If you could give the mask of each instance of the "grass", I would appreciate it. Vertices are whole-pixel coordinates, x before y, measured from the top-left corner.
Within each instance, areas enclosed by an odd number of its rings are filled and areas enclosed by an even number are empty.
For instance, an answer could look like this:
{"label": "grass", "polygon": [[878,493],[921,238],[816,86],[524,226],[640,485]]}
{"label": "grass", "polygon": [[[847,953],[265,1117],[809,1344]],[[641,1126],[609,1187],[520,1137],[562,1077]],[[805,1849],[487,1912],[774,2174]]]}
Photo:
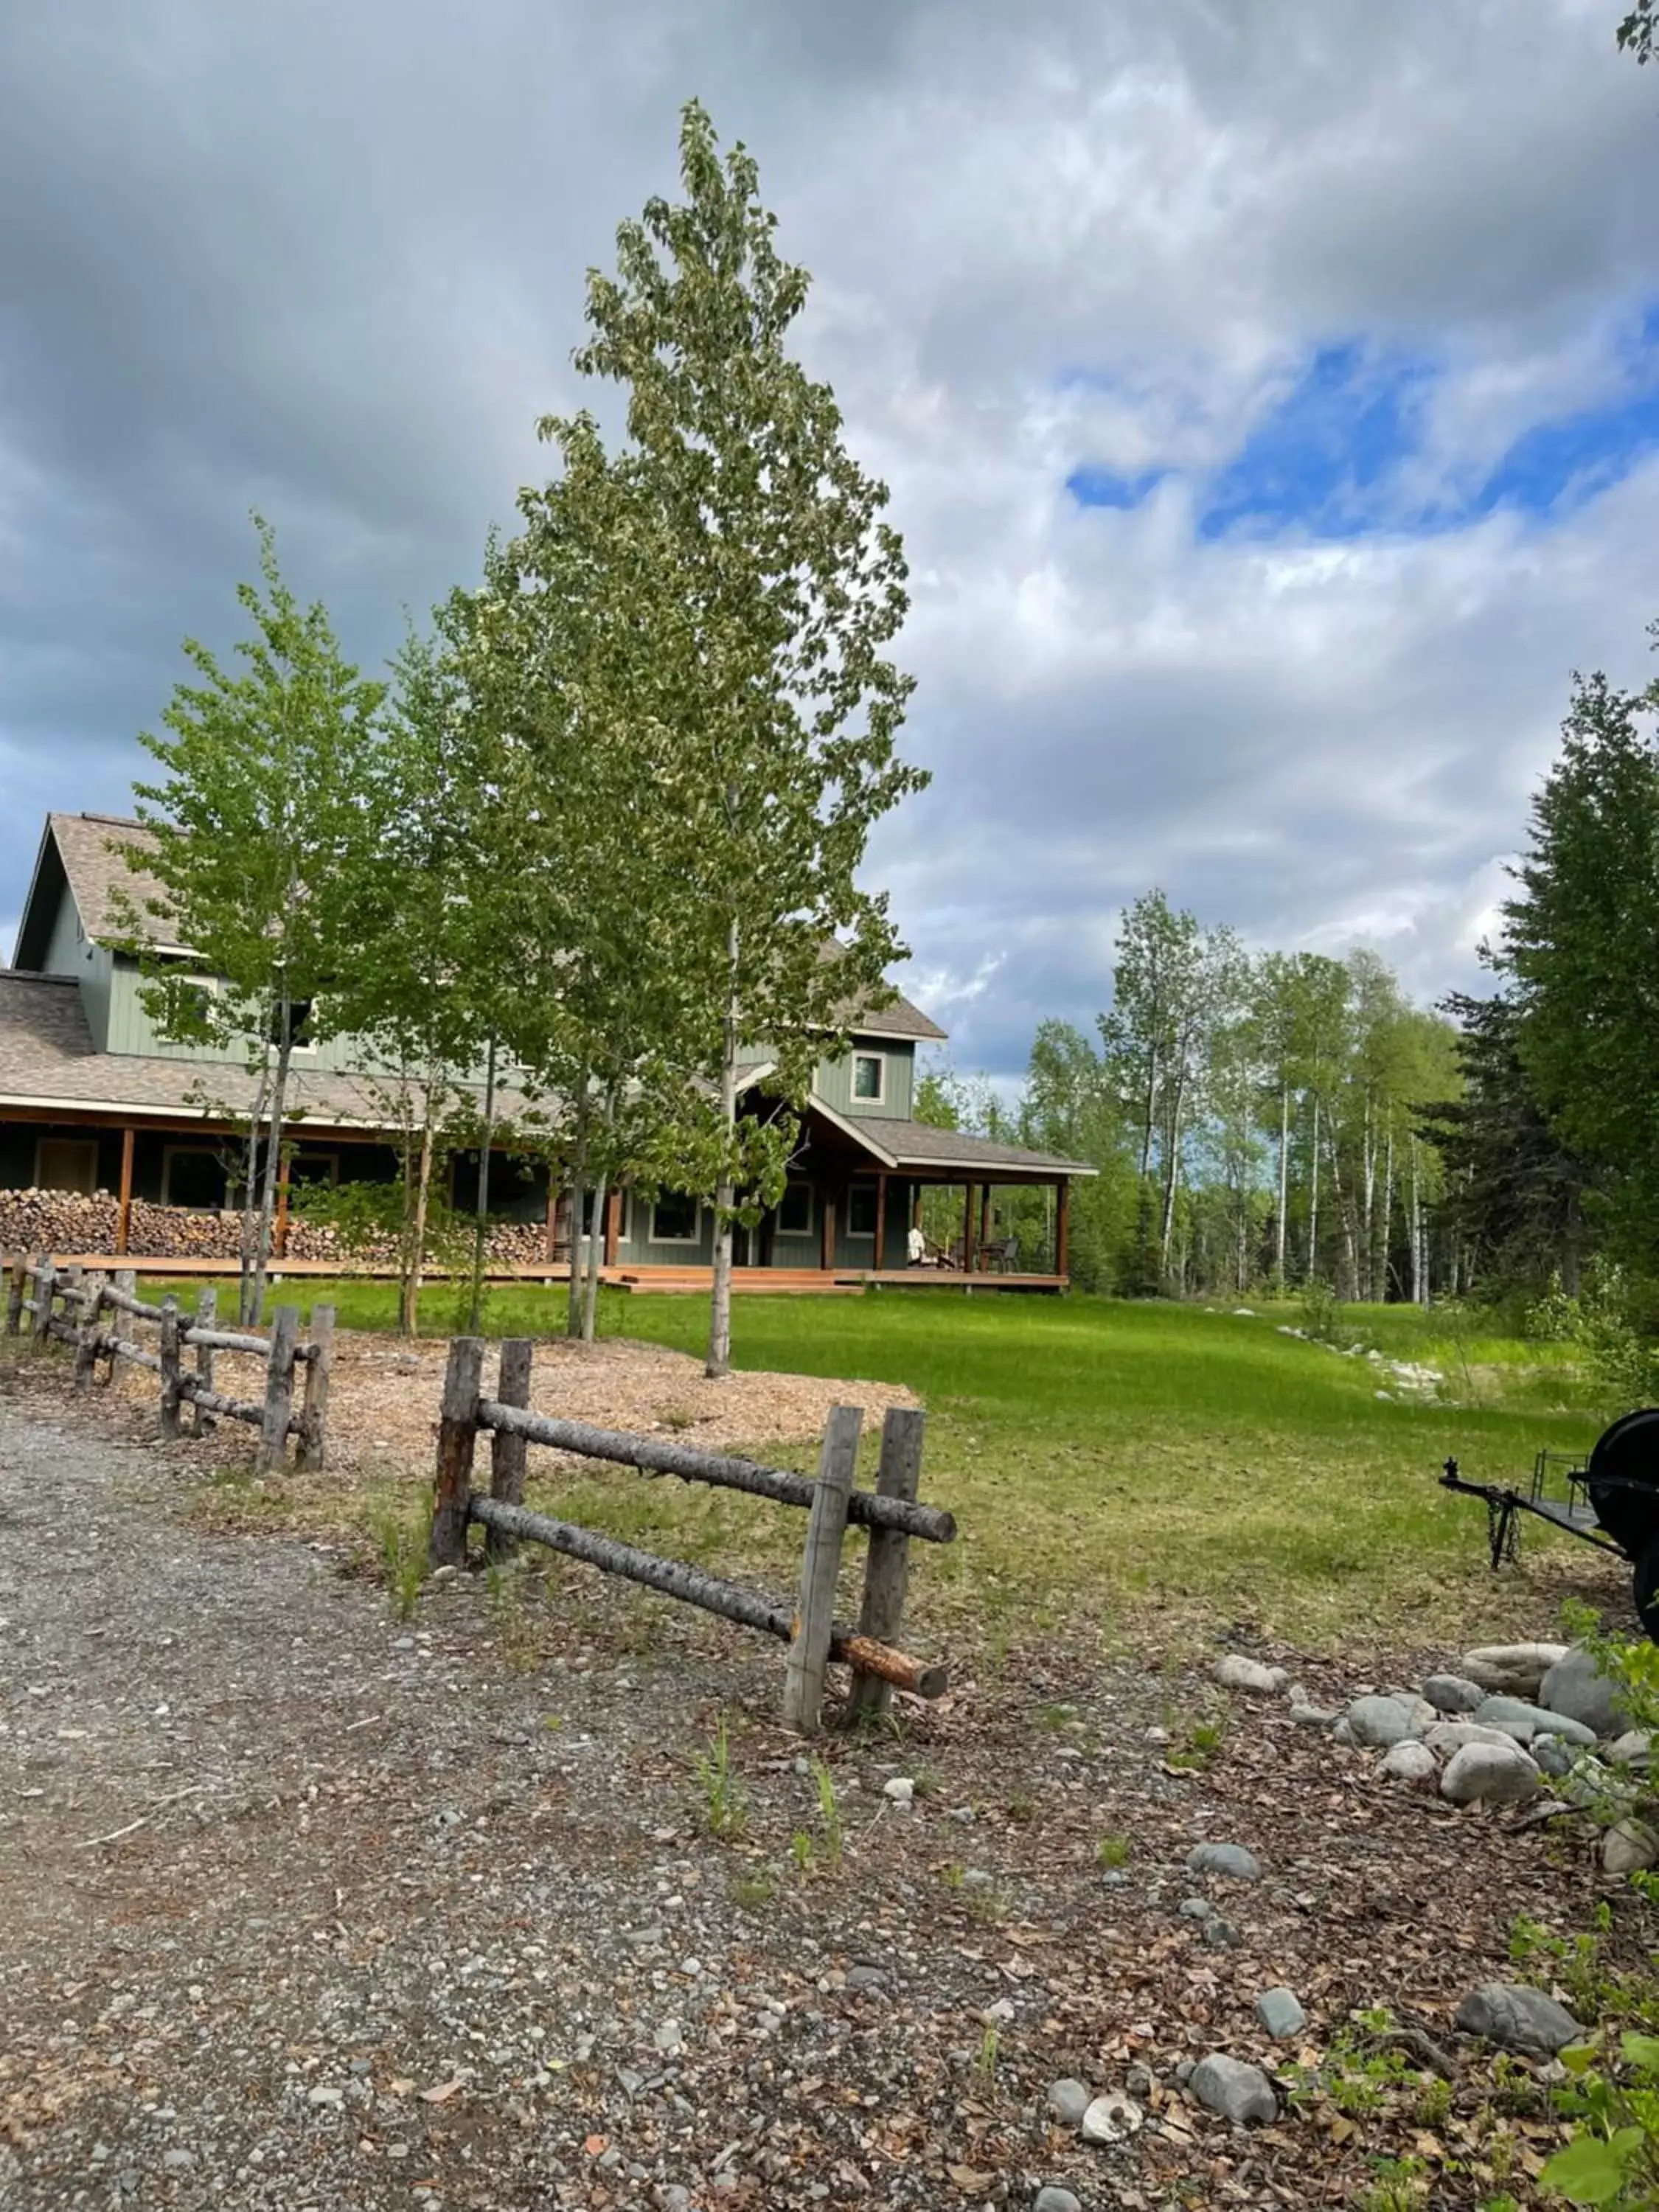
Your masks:
{"label": "grass", "polygon": [[[1378,1398],[1389,1378],[1376,1365],[1279,1333],[1298,1309],[1246,1299],[1254,1314],[1094,1298],[981,1297],[910,1290],[854,1298],[743,1297],[735,1312],[736,1359],[740,1366],[908,1383],[929,1408],[922,1494],[957,1514],[958,1541],[912,1555],[913,1616],[974,1631],[988,1651],[1078,1620],[1142,1634],[1161,1618],[1174,1638],[1200,1620],[1249,1626],[1316,1650],[1370,1637],[1383,1644],[1486,1639],[1547,1626],[1565,1589],[1607,1597],[1608,1577],[1589,1548],[1529,1526],[1522,1570],[1494,1578],[1486,1571],[1481,1509],[1439,1490],[1434,1477],[1449,1454],[1476,1480],[1522,1474],[1539,1448],[1587,1449],[1604,1417],[1563,1350],[1527,1344],[1460,1314],[1347,1307],[1342,1322],[1360,1346],[1439,1367],[1447,1378],[1442,1399]],[[611,1471],[539,1485],[563,1511],[629,1540],[789,1589],[800,1540],[793,1517],[730,1494],[627,1480]],[[605,1294],[600,1330],[698,1352],[707,1328],[707,1300]],[[562,1333],[563,1293],[528,1285],[492,1291],[488,1327],[495,1334]],[[335,1303],[343,1326],[390,1328],[394,1298],[388,1285],[304,1283],[276,1294]]]}

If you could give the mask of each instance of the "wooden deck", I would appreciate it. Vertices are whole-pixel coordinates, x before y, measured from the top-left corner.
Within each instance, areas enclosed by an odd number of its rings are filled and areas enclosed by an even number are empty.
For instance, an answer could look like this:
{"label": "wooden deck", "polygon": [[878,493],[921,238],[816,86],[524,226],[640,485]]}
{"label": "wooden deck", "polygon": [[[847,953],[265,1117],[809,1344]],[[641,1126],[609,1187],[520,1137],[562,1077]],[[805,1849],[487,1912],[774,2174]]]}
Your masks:
{"label": "wooden deck", "polygon": [[[933,1267],[889,1270],[736,1267],[732,1276],[733,1294],[860,1296],[868,1288],[1054,1295],[1068,1288],[1069,1276],[1050,1273],[974,1272]],[[237,1264],[223,1258],[65,1253],[53,1255],[54,1264],[108,1272],[124,1267],[142,1278],[234,1279]],[[622,1263],[600,1269],[602,1281],[631,1294],[700,1295],[710,1291],[713,1270],[708,1266],[654,1267]],[[366,1280],[396,1280],[397,1270],[388,1266],[343,1269],[330,1260],[274,1259],[267,1272],[270,1282],[349,1277]],[[568,1262],[517,1262],[486,1268],[485,1279],[496,1284],[520,1282],[555,1285],[568,1281]],[[444,1270],[430,1269],[426,1279],[442,1280]]]}

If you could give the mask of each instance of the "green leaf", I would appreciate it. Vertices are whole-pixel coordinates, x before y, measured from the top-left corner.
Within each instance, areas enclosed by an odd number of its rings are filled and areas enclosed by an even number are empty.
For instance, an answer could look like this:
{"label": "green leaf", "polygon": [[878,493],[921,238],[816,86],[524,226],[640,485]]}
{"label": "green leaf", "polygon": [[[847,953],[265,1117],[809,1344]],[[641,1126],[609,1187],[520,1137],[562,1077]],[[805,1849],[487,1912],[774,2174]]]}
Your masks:
{"label": "green leaf", "polygon": [[1628,2063],[1659,2073],[1659,2037],[1628,2030],[1620,2038],[1621,2054]]}
{"label": "green leaf", "polygon": [[1548,2191],[1577,2204],[1596,2205],[1613,2203],[1623,2190],[1628,2160],[1613,2142],[1583,2135],[1549,2160],[1540,2178],[1541,2185]]}

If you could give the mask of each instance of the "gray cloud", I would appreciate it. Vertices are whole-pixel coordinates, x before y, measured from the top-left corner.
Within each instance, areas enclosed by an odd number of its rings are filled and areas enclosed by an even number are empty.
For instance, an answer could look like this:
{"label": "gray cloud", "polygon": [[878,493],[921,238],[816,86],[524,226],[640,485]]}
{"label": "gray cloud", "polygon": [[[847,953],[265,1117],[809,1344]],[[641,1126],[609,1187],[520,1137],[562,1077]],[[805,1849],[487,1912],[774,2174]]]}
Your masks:
{"label": "gray cloud", "polygon": [[1042,1012],[1086,1019],[1107,996],[1115,915],[1148,882],[1266,942],[1376,942],[1424,995],[1466,979],[1577,663],[1641,672],[1659,478],[1649,465],[1569,517],[1325,545],[1198,541],[1189,490],[1172,480],[1137,513],[1079,512],[1063,486],[1079,461],[1198,468],[1226,458],[1314,346],[1358,336],[1442,359],[1417,493],[1453,487],[1533,422],[1618,388],[1620,333],[1659,291],[1659,119],[1651,82],[1614,53],[1606,10],[1571,0],[1534,7],[1285,0],[852,0],[831,10],[740,0],[491,0],[223,9],[202,0],[94,0],[0,20],[0,910],[15,911],[45,807],[120,805],[190,631],[228,642],[256,502],[273,518],[296,587],[326,597],[353,651],[378,659],[416,610],[476,570],[485,532],[544,464],[533,419],[572,400],[585,266],[608,258],[616,221],[672,181],[675,111],[693,90],[757,152],[786,243],[817,278],[802,344],[841,394],[854,445],[890,478],[916,578],[906,653],[921,678],[909,744],[936,772],[933,790],[882,833],[875,855],[963,1061],[1008,1073]]}

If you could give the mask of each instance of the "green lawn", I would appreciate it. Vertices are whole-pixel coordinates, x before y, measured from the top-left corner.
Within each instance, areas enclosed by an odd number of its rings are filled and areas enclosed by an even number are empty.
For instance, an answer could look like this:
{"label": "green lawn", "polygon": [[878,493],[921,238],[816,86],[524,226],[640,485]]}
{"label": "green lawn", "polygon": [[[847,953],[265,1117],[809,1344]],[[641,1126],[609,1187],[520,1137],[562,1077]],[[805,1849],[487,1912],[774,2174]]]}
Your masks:
{"label": "green lawn", "polygon": [[[736,1360],[742,1366],[902,1382],[920,1394],[930,1413],[923,1495],[957,1511],[960,1540],[915,1562],[915,1607],[1007,1639],[1066,1622],[1181,1636],[1199,1625],[1249,1623],[1314,1650],[1354,1638],[1394,1647],[1549,1631],[1565,1589],[1615,1598],[1620,1584],[1589,1549],[1539,1528],[1518,1574],[1486,1571],[1481,1507],[1441,1492],[1434,1477],[1449,1452],[1478,1478],[1521,1474],[1540,1445],[1577,1449],[1594,1441],[1603,1418],[1564,1358],[1410,1309],[1349,1309],[1344,1318],[1361,1345],[1441,1366],[1448,1379],[1440,1401],[1382,1401],[1377,1367],[1279,1333],[1291,1310],[1259,1307],[1252,1316],[1161,1304],[905,1291],[850,1298],[743,1297],[735,1303]],[[605,1474],[544,1486],[562,1511],[662,1550],[752,1571],[785,1588],[799,1533],[792,1518],[726,1495]],[[601,1329],[697,1352],[708,1325],[706,1299],[605,1295]],[[487,1320],[492,1334],[550,1333],[562,1327],[562,1294],[533,1288],[494,1291]],[[301,1285],[276,1294],[335,1301],[347,1326],[388,1327],[393,1297],[382,1285]],[[443,1326],[447,1292],[431,1300],[429,1325]]]}

